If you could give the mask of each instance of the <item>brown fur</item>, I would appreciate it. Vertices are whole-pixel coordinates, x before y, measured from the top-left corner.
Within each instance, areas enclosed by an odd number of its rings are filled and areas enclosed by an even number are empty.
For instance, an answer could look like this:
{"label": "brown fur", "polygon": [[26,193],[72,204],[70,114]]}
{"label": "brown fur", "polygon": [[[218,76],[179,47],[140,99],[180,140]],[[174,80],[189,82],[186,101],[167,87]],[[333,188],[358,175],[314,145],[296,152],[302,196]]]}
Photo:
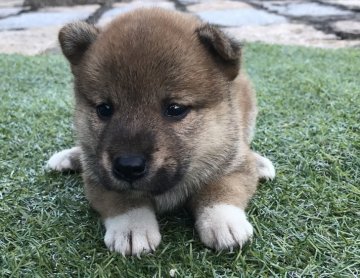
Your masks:
{"label": "brown fur", "polygon": [[[216,28],[204,23],[189,15],[157,9],[141,9],[118,17],[102,31],[85,23],[76,23],[65,26],[60,32],[59,39],[64,54],[69,60],[75,79],[76,112],[75,119],[78,141],[82,151],[81,162],[87,198],[104,219],[121,214],[133,208],[144,206],[164,211],[188,201],[195,215],[204,207],[218,203],[230,204],[244,209],[255,190],[259,177],[256,167],[256,159],[249,147],[254,132],[256,113],[255,96],[247,79],[240,70],[241,46]],[[146,154],[150,162],[147,176],[132,185],[114,178],[111,172],[112,162],[115,156],[126,152]],[[163,109],[168,103],[178,103],[192,107],[189,114],[179,122],[164,118]],[[115,110],[110,120],[102,121],[96,114],[96,105],[110,102]]]}

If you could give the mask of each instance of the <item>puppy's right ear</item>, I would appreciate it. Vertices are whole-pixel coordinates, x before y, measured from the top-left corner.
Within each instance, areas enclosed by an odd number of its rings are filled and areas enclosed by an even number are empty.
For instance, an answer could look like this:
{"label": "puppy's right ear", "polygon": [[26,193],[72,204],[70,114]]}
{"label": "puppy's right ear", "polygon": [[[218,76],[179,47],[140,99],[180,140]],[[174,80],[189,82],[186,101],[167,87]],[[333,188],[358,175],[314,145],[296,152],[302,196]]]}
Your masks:
{"label": "puppy's right ear", "polygon": [[83,21],[77,22],[68,24],[61,29],[58,36],[62,51],[65,56],[69,61],[71,65],[75,65],[79,64],[84,54],[91,44],[96,40],[99,30],[93,25],[91,25]]}

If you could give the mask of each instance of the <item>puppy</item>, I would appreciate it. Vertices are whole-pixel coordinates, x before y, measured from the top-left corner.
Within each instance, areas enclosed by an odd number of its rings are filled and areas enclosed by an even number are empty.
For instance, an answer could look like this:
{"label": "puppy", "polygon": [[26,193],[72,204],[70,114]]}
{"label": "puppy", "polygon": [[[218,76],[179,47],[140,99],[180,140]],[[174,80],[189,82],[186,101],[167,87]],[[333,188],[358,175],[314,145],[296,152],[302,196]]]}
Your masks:
{"label": "puppy", "polygon": [[103,29],[82,22],[70,23],[60,30],[59,39],[63,54],[69,61],[74,78],[75,96],[75,126],[77,137],[77,146],[53,155],[48,163],[50,168],[60,171],[81,169],[87,198],[94,209],[100,213],[106,227],[105,244],[110,250],[119,252],[124,255],[137,255],[155,250],[160,243],[161,237],[155,213],[170,210],[179,205],[186,205],[194,215],[196,228],[203,243],[210,248],[225,249],[243,245],[253,234],[253,227],[248,221],[244,211],[257,186],[259,179],[272,179],[275,175],[274,167],[269,160],[250,150],[249,146],[253,136],[257,111],[254,91],[240,68],[241,46],[218,29],[190,15],[158,9],[139,9],[119,17]]}

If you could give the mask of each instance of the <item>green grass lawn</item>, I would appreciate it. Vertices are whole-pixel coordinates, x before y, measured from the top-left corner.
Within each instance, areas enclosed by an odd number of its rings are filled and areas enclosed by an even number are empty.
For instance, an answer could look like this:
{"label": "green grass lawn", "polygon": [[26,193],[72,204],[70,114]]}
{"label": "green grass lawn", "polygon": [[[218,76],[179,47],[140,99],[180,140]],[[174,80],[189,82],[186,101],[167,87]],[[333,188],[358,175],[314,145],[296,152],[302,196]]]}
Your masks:
{"label": "green grass lawn", "polygon": [[245,64],[257,90],[259,107],[258,128],[253,148],[270,158],[276,166],[277,176],[274,181],[261,184],[248,210],[249,218],[255,229],[254,241],[241,251],[227,252],[213,252],[202,245],[193,227],[193,220],[182,210],[159,218],[163,240],[157,251],[140,259],[108,252],[103,242],[104,230],[95,212],[91,210],[83,194],[82,182],[78,174],[63,174],[47,172],[43,167],[53,152],[73,146],[72,117],[72,88],[70,71],[64,59],[57,55],[34,57],[0,55],[0,277],[123,277],[169,277],[169,270],[174,269],[177,277],[358,277],[360,273],[360,49],[326,50],[251,44],[246,47]]}

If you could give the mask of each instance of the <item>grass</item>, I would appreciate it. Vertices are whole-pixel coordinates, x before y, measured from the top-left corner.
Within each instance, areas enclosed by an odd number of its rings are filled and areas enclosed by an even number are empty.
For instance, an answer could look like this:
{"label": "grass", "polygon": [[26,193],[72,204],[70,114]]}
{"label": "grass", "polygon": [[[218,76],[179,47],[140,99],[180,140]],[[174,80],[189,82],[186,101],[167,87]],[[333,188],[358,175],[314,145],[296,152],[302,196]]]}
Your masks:
{"label": "grass", "polygon": [[278,171],[275,181],[262,184],[248,209],[249,217],[255,228],[255,239],[241,251],[217,253],[207,249],[201,244],[188,214],[182,210],[159,218],[163,240],[155,254],[136,258],[126,258],[107,251],[103,243],[104,230],[95,212],[91,210],[83,195],[81,178],[77,175],[50,173],[44,170],[44,164],[53,152],[73,145],[71,77],[68,66],[62,57],[56,55],[33,57],[0,55],[0,251],[0,277],[169,277],[169,271],[174,268],[176,277],[358,277],[360,273],[360,49],[328,50],[250,44],[246,47],[245,62],[257,90],[260,110],[257,134],[252,147],[273,160]]}

